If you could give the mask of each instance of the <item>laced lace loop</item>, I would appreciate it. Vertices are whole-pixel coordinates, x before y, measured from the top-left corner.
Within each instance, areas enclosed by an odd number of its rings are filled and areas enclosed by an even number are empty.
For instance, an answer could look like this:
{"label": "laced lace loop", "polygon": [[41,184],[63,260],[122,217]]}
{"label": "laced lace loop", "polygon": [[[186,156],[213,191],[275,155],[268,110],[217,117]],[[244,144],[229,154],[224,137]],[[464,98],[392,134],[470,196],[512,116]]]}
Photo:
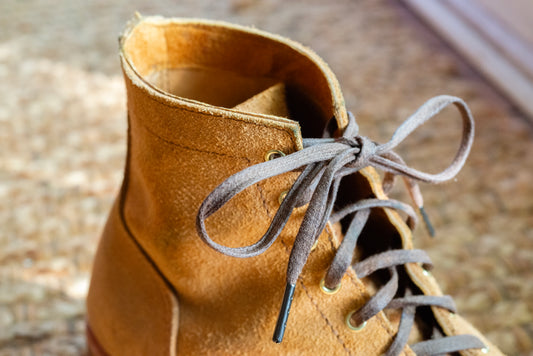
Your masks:
{"label": "laced lace loop", "polygon": [[[395,200],[366,199],[347,206],[333,214],[333,209],[341,179],[369,165],[385,171],[384,187],[387,192],[392,187],[394,176],[399,175],[403,177],[413,202],[420,210],[431,233],[432,229],[423,209],[423,201],[416,181],[439,183],[453,178],[464,164],[472,145],[474,134],[474,122],[468,107],[461,99],[450,96],[438,96],[427,101],[396,130],[388,143],[380,144],[358,134],[358,127],[353,116],[349,112],[349,122],[340,138],[303,139],[303,149],[286,156],[251,166],[229,177],[209,194],[200,207],[197,217],[197,228],[200,238],[213,249],[230,256],[245,258],[258,255],[266,251],[278,237],[295,207],[309,204],[292,247],[287,270],[287,284],[273,340],[281,343],[296,283],[310,254],[313,245],[328,221],[336,222],[348,216],[353,215],[344,239],[338,249],[325,277],[325,286],[332,289],[340,282],[352,260],[358,237],[367,221],[371,210],[375,208],[389,208],[405,212],[408,216],[407,223],[410,228],[415,228],[416,214],[411,206]],[[241,191],[265,179],[295,170],[302,171],[281,203],[266,233],[255,243],[248,246],[232,248],[214,242],[206,231],[205,220]],[[420,250],[406,250],[402,249],[382,252],[357,263],[354,268],[359,278],[363,278],[380,269],[387,269],[392,277],[365,305],[352,316],[353,325],[362,324],[385,308],[402,308],[402,316],[399,330],[387,354],[393,356],[402,350],[413,325],[416,308],[420,306],[436,306],[454,311],[455,307],[449,296],[404,296],[396,299],[399,280],[397,268],[408,263],[420,263],[430,266],[431,262],[426,253]],[[459,148],[451,164],[440,173],[430,174],[411,168],[392,150],[418,127],[433,117],[450,104],[454,104],[461,114],[463,122],[463,134]],[[419,347],[425,350],[430,347],[431,355],[450,349],[458,350],[485,347],[478,338],[471,337],[451,340],[455,346],[445,342],[448,338],[442,338],[439,344],[429,341]]]}

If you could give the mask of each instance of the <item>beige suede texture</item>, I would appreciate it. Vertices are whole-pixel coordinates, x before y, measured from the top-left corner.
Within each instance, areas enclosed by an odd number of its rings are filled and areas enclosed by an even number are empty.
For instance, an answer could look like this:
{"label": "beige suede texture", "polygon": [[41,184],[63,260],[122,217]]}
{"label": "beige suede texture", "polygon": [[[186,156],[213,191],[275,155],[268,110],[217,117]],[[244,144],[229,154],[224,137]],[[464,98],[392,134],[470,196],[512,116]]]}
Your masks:
{"label": "beige suede texture", "polygon": [[[305,208],[297,209],[279,238],[266,253],[253,258],[241,259],[225,256],[210,249],[198,237],[195,226],[198,207],[208,194],[227,177],[251,165],[263,162],[267,151],[275,149],[288,154],[302,148],[300,124],[283,117],[289,111],[278,100],[285,87],[278,85],[232,108],[221,107],[167,93],[146,79],[154,72],[176,68],[209,67],[259,78],[269,78],[290,87],[296,87],[315,100],[324,121],[335,116],[341,128],[346,123],[346,110],[337,81],[327,66],[312,52],[293,42],[255,30],[210,21],[149,18],[134,21],[122,37],[122,60],[128,96],[129,136],[127,166],[121,195],[111,214],[97,254],[88,300],[88,323],[98,343],[110,355],[189,355],[270,354],[378,355],[386,351],[395,334],[395,328],[381,312],[371,319],[361,331],[355,332],[345,326],[345,316],[365,303],[371,296],[351,268],[344,277],[340,291],[333,295],[325,294],[319,286],[341,240],[338,230],[327,225],[298,282],[284,341],[276,345],[271,339],[285,285],[285,274],[290,250]],[[263,181],[239,194],[207,221],[208,232],[217,242],[230,246],[243,246],[257,241],[266,230],[279,205],[278,196],[290,187],[298,174],[291,173]],[[471,327],[457,316],[435,309],[435,314],[447,334],[471,333]],[[419,265],[413,264],[407,268],[416,284],[427,294],[442,294],[434,280],[424,275]],[[405,248],[412,248],[411,233],[397,213],[386,210],[390,232],[400,232]],[[368,167],[363,173],[365,184],[357,189],[384,199],[378,175]],[[496,348],[490,344],[490,355],[501,355]],[[461,353],[465,355],[482,354],[478,349]],[[413,354],[407,346],[403,354]],[[264,110],[253,112],[263,105]]]}
{"label": "beige suede texture", "polygon": [[[175,354],[175,341],[178,319],[178,306],[176,297],[133,240],[123,223],[119,210],[122,205],[118,201],[113,207],[95,258],[90,291],[87,301],[88,322],[94,335],[103,350],[110,355],[166,355]],[[150,337],[146,337],[146,330],[150,330]],[[98,351],[91,350],[94,354]]]}

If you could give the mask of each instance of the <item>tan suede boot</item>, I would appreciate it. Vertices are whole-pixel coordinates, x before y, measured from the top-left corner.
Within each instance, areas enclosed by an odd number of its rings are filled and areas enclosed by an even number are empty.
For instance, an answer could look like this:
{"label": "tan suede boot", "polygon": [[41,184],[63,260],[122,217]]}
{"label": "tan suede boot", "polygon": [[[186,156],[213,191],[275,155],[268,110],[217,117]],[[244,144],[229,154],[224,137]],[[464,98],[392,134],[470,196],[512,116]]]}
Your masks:
{"label": "tan suede boot", "polygon": [[[464,163],[474,133],[470,113],[463,102],[450,96],[432,99],[402,125],[390,142],[381,146],[359,135],[353,116],[347,113],[336,78],[319,57],[299,44],[257,30],[209,21],[150,18],[139,18],[131,23],[121,38],[121,58],[127,88],[129,125],[127,162],[122,189],[111,212],[96,255],[88,300],[88,342],[91,355],[146,355],[263,354],[326,355],[433,354],[459,351],[462,355],[502,354],[456,313],[451,299],[443,295],[427,269],[431,262],[423,251],[412,249],[411,232],[416,216],[409,205],[387,199],[380,179],[372,166],[385,170],[385,191],[391,187],[394,174],[403,176],[418,208],[423,207],[415,180],[434,182],[450,179]],[[448,104],[457,105],[465,123],[465,133],[455,162],[443,174],[431,175],[409,169],[392,150],[405,136]],[[398,211],[408,213],[408,224],[399,216]]]}

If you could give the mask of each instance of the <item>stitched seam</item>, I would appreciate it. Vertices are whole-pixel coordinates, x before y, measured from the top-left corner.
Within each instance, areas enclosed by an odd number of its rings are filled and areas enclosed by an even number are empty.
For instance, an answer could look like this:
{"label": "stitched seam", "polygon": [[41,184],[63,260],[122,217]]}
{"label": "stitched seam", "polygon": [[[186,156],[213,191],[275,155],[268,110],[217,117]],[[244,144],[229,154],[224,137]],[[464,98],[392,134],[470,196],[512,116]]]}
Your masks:
{"label": "stitched seam", "polygon": [[[349,279],[353,286],[358,290],[360,294],[365,295],[366,291],[362,289],[360,283],[362,283],[360,280],[358,284],[357,282],[354,278],[353,274],[349,273],[347,273],[349,277]],[[391,337],[395,336],[394,335],[390,329],[391,328],[387,325],[386,325],[382,317],[378,317],[377,319],[378,319],[380,325],[387,334]],[[332,248],[334,248],[334,245],[332,239],[332,233],[330,229],[329,229],[327,225],[325,230],[326,232]],[[379,312],[377,316],[381,314],[383,312]]]}
{"label": "stitched seam", "polygon": [[[178,109],[178,110],[192,113],[197,114],[204,116],[211,117],[216,117],[225,119],[245,124],[250,124],[261,127],[270,128],[280,131],[286,134],[290,137],[292,143],[292,135],[290,134],[291,130],[287,128],[283,128],[272,126],[266,124],[253,121],[247,121],[240,119],[234,118],[229,116],[225,116],[221,114],[207,113],[202,112],[193,110],[186,107],[177,107],[169,104],[157,98],[152,95],[147,95],[148,99],[175,110]],[[251,113],[247,113],[248,116],[264,119],[264,118],[260,116],[256,116]]]}
{"label": "stitched seam", "polygon": [[269,212],[268,206],[267,205],[266,200],[263,194],[263,190],[259,183],[255,185],[256,186],[262,201],[264,209],[265,209],[266,213],[270,220],[272,217]]}
{"label": "stitched seam", "polygon": [[332,324],[329,320],[321,310],[316,302],[312,297],[309,292],[304,283],[300,280],[299,282],[308,297],[327,324],[330,328],[332,332],[337,338],[339,342],[340,342],[347,354],[352,355],[351,351],[348,348],[338,332],[337,332]]}
{"label": "stitched seam", "polygon": [[145,125],[141,123],[138,124],[150,134],[169,145],[172,145],[180,148],[189,150],[202,153],[214,154],[215,155],[233,158],[240,159],[244,159],[250,163],[252,162],[249,158],[241,156],[236,156],[224,153],[215,152],[213,151],[203,150],[179,144],[172,141],[170,141],[160,136]]}
{"label": "stitched seam", "polygon": [[[165,311],[165,315],[171,314],[169,319],[163,322],[165,323],[165,328],[168,332],[168,337],[172,339],[172,321],[174,315],[171,301],[168,298],[174,295],[172,288],[168,288],[168,283],[160,271],[155,268],[154,263],[151,259],[147,258],[142,247],[139,246],[126,224],[126,222],[119,218],[119,221],[123,230],[127,237],[131,238],[132,247],[139,252],[140,255],[135,254],[131,256],[134,260],[141,261],[141,264],[145,264],[148,268],[150,279],[156,287],[155,289],[160,300],[163,299],[163,308]],[[177,304],[180,305],[176,297]],[[168,310],[172,310],[169,314]]]}
{"label": "stitched seam", "polygon": [[[126,158],[124,178],[117,202],[117,211],[120,228],[122,228],[132,244],[134,248],[138,250],[141,255],[136,258],[140,258],[144,257],[144,261],[148,264],[154,278],[154,283],[160,283],[168,291],[167,296],[170,297],[174,297],[176,304],[179,310],[179,300],[177,296],[177,293],[174,287],[159,268],[155,262],[145,249],[141,245],[130,229],[129,225],[127,224],[125,208],[129,191],[131,154],[131,126],[130,117],[128,113],[128,131],[127,156]],[[172,325],[174,316],[173,312],[169,322],[166,326],[170,326],[169,335],[170,339],[172,339]],[[177,320],[178,327],[176,329],[177,333],[179,329],[179,320]],[[160,296],[164,291],[159,290]],[[172,301],[166,300],[167,304]]]}

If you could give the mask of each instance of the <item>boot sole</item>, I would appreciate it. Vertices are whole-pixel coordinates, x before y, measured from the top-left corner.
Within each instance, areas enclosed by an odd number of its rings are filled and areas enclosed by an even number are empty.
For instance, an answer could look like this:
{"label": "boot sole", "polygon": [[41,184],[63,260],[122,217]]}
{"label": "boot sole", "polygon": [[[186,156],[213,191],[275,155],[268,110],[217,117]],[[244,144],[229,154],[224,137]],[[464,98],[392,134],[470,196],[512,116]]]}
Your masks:
{"label": "boot sole", "polygon": [[89,325],[90,324],[86,324],[86,337],[88,348],[88,356],[110,356],[104,349],[97,340]]}

